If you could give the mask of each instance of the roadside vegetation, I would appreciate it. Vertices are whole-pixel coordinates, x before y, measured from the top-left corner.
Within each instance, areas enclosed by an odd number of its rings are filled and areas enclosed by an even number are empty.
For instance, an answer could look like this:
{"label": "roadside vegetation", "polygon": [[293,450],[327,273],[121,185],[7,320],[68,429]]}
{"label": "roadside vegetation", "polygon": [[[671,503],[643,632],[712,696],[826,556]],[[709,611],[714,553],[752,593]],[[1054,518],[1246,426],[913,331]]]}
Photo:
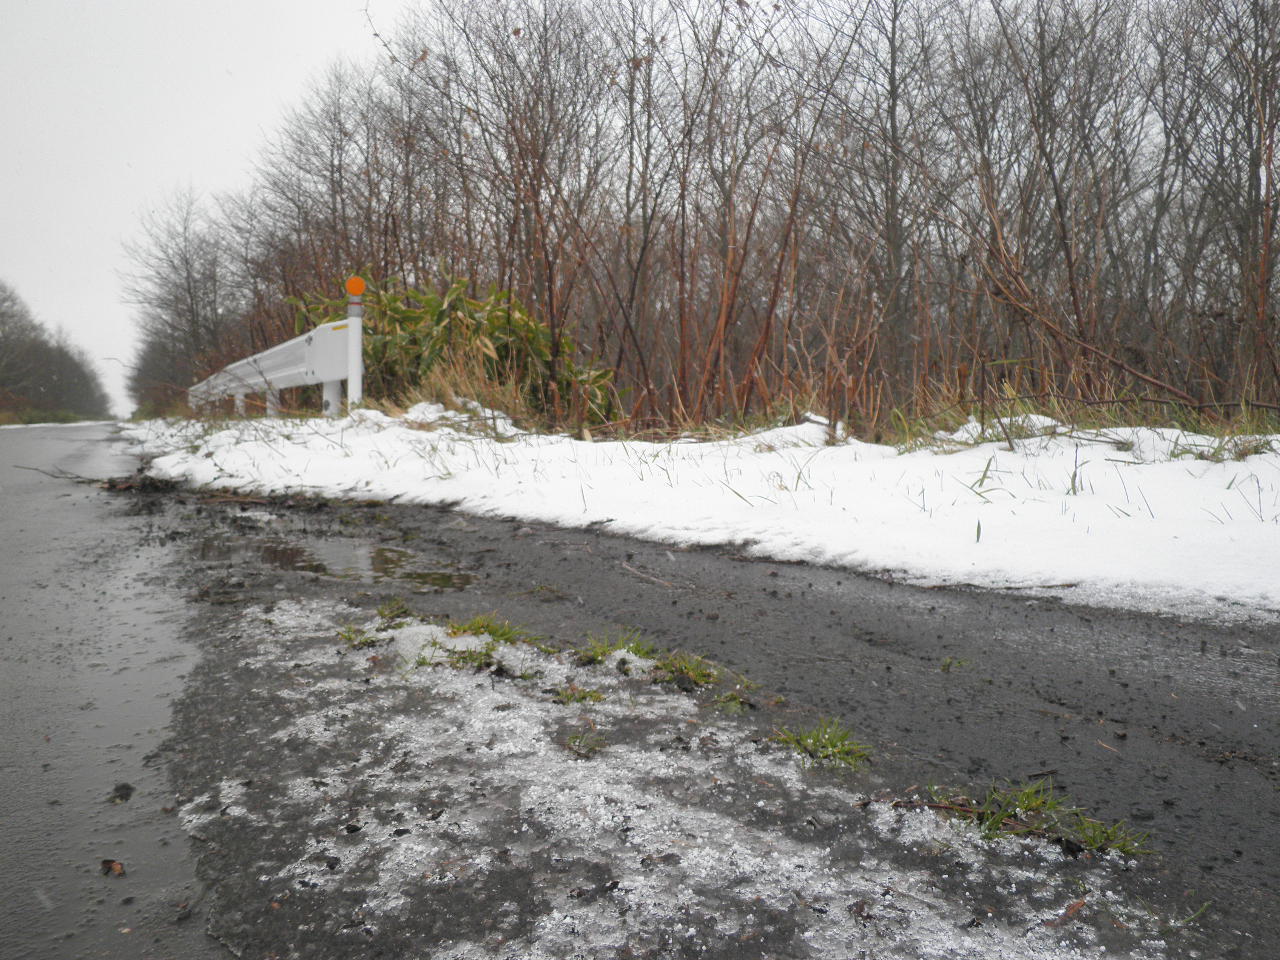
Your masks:
{"label": "roadside vegetation", "polygon": [[[600,366],[580,365],[576,359],[583,352],[565,331],[553,342],[551,329],[510,293],[492,287],[481,297],[468,296],[466,280],[444,280],[440,291],[412,289],[396,279],[369,288],[364,296],[365,391],[391,413],[423,400],[442,402],[455,409],[468,400],[493,410],[507,411],[529,425],[547,423],[554,411],[579,424],[608,422],[618,414],[611,370]],[[311,296],[298,301],[297,332],[344,315],[346,300]]]}
{"label": "roadside vegetation", "polygon": [[265,348],[334,313],[343,277],[356,272],[368,280],[367,392],[372,403],[477,401],[531,426],[648,436],[783,422],[813,410],[861,438],[908,444],[970,417],[989,424],[1018,404],[1076,426],[1159,424],[1225,437],[1274,432],[1280,405],[1280,311],[1276,305],[1280,172],[1271,145],[1280,129],[1280,105],[1253,95],[1280,84],[1280,22],[1273,5],[1217,0],[952,4],[939,0],[862,4],[700,4],[682,1],[505,0],[479,8],[426,0],[401,28],[379,25],[385,53],[376,63],[337,66],[283,119],[245,192],[215,197],[180,196],[144,224],[131,285],[143,347],[134,359],[130,388],[143,416],[181,409],[184,388],[232,359]]}
{"label": "roadside vegetation", "polygon": [[60,334],[53,334],[37,320],[15,290],[0,280],[0,424],[67,422],[89,419],[104,419],[110,416],[109,402],[98,375],[85,353]]}

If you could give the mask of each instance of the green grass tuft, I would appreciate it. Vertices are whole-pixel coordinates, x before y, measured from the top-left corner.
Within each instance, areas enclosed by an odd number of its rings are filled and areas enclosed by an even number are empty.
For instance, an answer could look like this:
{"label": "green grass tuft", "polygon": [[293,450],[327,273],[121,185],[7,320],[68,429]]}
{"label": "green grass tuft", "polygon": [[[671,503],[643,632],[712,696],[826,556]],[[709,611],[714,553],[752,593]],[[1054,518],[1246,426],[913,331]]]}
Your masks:
{"label": "green grass tuft", "polygon": [[588,634],[587,645],[575,651],[574,660],[580,666],[599,664],[615,652],[624,651],[640,659],[657,659],[661,652],[655,645],[643,638],[638,630],[630,629],[613,636],[608,635],[601,637]]}
{"label": "green grass tuft", "polygon": [[498,619],[494,614],[478,615],[464,622],[451,621],[448,625],[447,631],[449,635],[454,637],[468,635],[475,636],[486,635],[499,644],[509,644],[514,645],[524,643],[535,645],[541,638],[519,627],[513,625],[508,621]]}
{"label": "green grass tuft", "polygon": [[378,639],[367,632],[356,624],[349,624],[340,630],[338,636],[350,649],[364,649],[374,646],[378,643]]}
{"label": "green grass tuft", "polygon": [[570,735],[565,739],[564,744],[567,749],[580,759],[589,759],[602,750],[608,745],[607,740],[597,732],[593,725],[585,729]]}
{"label": "green grass tuft", "polygon": [[719,694],[713,701],[713,705],[722,712],[733,715],[742,714],[756,706],[740,694],[739,690],[735,689]]}
{"label": "green grass tuft", "polygon": [[842,766],[855,769],[870,758],[871,747],[853,740],[851,731],[834,718],[822,718],[816,727],[805,730],[791,730],[785,727],[775,731],[772,740],[792,747],[800,754],[805,765],[829,765]]}
{"label": "green grass tuft", "polygon": [[477,672],[491,670],[497,666],[498,661],[495,654],[497,643],[491,640],[482,647],[473,649],[446,649],[445,654],[445,663],[456,669],[471,669]]}
{"label": "green grass tuft", "polygon": [[715,664],[700,656],[676,650],[659,657],[654,666],[654,681],[661,683],[673,683],[680,687],[703,686],[713,684],[721,679],[721,669]]}
{"label": "green grass tuft", "polygon": [[414,617],[413,611],[409,608],[405,600],[399,597],[393,597],[377,607],[377,614],[380,620],[379,629],[384,630],[396,629]]}
{"label": "green grass tuft", "polygon": [[554,702],[561,704],[584,703],[597,703],[605,700],[605,694],[597,689],[579,687],[576,683],[571,683],[566,686],[559,688],[553,698]]}
{"label": "green grass tuft", "polygon": [[983,800],[975,800],[962,795],[949,796],[935,788],[930,788],[933,801],[928,806],[975,824],[983,838],[989,840],[1001,836],[1034,835],[1057,841],[1070,850],[1071,846],[1097,853],[1113,850],[1128,857],[1150,852],[1146,845],[1150,833],[1132,831],[1121,821],[1110,825],[1089,817],[1078,807],[1071,805],[1068,798],[1056,792],[1051,779],[1044,778],[1020,785],[992,784]]}

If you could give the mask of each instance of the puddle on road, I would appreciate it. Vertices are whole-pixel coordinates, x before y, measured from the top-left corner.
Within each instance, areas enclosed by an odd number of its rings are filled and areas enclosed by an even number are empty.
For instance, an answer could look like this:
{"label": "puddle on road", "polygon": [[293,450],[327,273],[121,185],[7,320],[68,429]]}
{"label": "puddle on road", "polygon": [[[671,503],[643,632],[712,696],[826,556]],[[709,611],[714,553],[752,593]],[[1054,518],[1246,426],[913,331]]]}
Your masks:
{"label": "puddle on road", "polygon": [[277,569],[304,572],[341,579],[375,582],[390,580],[413,583],[424,589],[463,589],[474,580],[474,575],[453,569],[448,565],[427,569],[416,554],[404,549],[341,539],[302,538],[291,540],[245,537],[211,537],[200,540],[196,556],[200,561],[232,563],[255,560]]}

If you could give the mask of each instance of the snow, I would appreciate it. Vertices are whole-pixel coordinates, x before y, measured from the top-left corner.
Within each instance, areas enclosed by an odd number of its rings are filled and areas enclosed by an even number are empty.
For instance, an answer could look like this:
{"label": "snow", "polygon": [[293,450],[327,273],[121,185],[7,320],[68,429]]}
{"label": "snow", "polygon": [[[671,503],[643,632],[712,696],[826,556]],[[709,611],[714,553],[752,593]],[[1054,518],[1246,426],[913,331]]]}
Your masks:
{"label": "snow", "polygon": [[904,450],[843,437],[833,444],[823,418],[717,441],[583,441],[564,436],[520,433],[508,418],[471,404],[461,413],[422,403],[398,419],[367,409],[336,419],[255,419],[213,425],[188,421],[152,421],[124,427],[154,475],[198,486],[453,505],[465,511],[578,527],[598,525],[608,531],[683,546],[732,544],[757,557],[839,566],[926,584],[967,584],[1195,618],[1280,620],[1280,437],[1223,440],[1169,429],[1071,430],[1043,416],[967,425],[918,449]]}

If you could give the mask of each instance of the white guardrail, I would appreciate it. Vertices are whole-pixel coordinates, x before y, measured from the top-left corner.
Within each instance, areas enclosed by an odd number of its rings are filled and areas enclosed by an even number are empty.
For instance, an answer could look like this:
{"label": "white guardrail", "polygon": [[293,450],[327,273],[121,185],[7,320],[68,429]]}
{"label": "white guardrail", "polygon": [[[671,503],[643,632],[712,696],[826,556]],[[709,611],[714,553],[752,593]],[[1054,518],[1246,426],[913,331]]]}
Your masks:
{"label": "white guardrail", "polygon": [[361,401],[363,384],[362,323],[364,281],[357,277],[347,280],[348,311],[345,319],[322,324],[305,334],[230,365],[188,389],[188,401],[194,409],[227,396],[234,396],[236,414],[244,415],[246,394],[264,395],[267,416],[276,416],[279,411],[279,391],[285,388],[319,383],[323,385],[323,413],[335,417],[341,409],[341,380],[347,380],[347,406],[350,410]]}

